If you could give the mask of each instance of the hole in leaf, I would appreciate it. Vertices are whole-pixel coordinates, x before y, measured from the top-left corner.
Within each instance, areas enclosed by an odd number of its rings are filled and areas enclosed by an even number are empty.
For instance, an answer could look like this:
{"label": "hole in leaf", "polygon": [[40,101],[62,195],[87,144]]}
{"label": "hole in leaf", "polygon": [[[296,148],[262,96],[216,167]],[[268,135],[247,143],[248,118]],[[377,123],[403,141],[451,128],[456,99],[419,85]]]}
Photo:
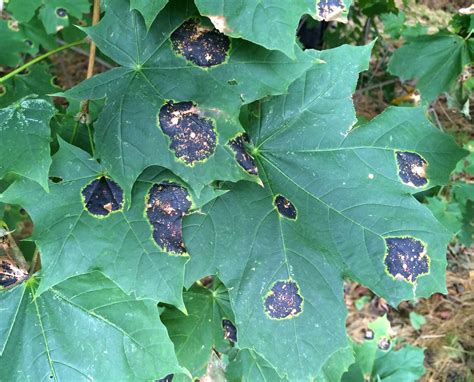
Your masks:
{"label": "hole in leaf", "polygon": [[302,312],[303,298],[300,294],[298,284],[291,280],[282,280],[274,283],[270,291],[265,298],[264,303],[265,310],[268,316],[273,319],[289,319],[297,316]]}
{"label": "hole in leaf", "polygon": [[228,340],[232,342],[237,342],[237,330],[233,323],[229,320],[228,319],[224,319],[222,320],[222,324],[224,331],[224,339]]}
{"label": "hole in leaf", "polygon": [[94,180],[85,187],[82,190],[83,201],[88,212],[93,215],[101,217],[108,216],[111,212],[120,210],[123,206],[123,191],[119,185],[109,178],[103,176]]}
{"label": "hole in leaf", "polygon": [[258,169],[255,162],[254,158],[249,154],[247,152],[245,147],[245,143],[250,143],[249,139],[248,134],[244,133],[239,135],[235,138],[230,140],[228,144],[235,154],[235,157],[240,166],[248,173],[252,175],[258,175]]}
{"label": "hole in leaf", "polygon": [[7,258],[0,259],[0,286],[6,288],[14,286],[28,278],[28,272],[16,266],[12,261]]}
{"label": "hole in leaf", "polygon": [[153,237],[158,246],[165,251],[178,254],[185,254],[186,250],[183,243],[182,236],[182,218],[191,206],[188,193],[186,189],[174,183],[162,183],[153,185],[148,194],[147,199],[146,211],[148,219],[153,228]]}
{"label": "hole in leaf", "polygon": [[188,60],[197,65],[203,67],[209,67],[223,63],[226,59],[230,45],[230,39],[221,33],[216,29],[202,25],[198,19],[191,19],[182,24],[179,28],[175,30],[171,36],[172,45],[176,52],[182,55]]}
{"label": "hole in leaf", "polygon": [[426,252],[425,245],[419,240],[409,237],[393,237],[385,239],[387,250],[385,258],[385,265],[389,274],[398,280],[404,280],[410,283],[415,282],[418,276],[430,273],[429,272],[429,258]]}
{"label": "hole in leaf", "polygon": [[274,200],[274,204],[278,211],[280,215],[286,218],[293,220],[295,220],[297,216],[297,211],[294,205],[285,197],[281,195],[277,195]]}
{"label": "hole in leaf", "polygon": [[169,102],[160,108],[159,118],[161,130],[171,139],[170,148],[175,151],[176,157],[191,165],[195,162],[204,160],[213,154],[215,150],[217,140],[213,122],[210,118],[205,118],[199,115],[199,109],[191,102],[183,102],[177,103]]}
{"label": "hole in leaf", "polygon": [[402,182],[413,187],[422,187],[427,184],[426,172],[427,162],[419,154],[411,152],[407,152],[397,151],[396,156],[398,167],[398,174]]}
{"label": "hole in leaf", "polygon": [[155,382],[172,382],[174,375],[172,374],[170,374],[161,379],[156,380]]}
{"label": "hole in leaf", "polygon": [[338,18],[342,13],[345,9],[344,1],[340,0],[319,0],[317,5],[318,13],[319,18],[323,19],[327,21],[334,20]]}

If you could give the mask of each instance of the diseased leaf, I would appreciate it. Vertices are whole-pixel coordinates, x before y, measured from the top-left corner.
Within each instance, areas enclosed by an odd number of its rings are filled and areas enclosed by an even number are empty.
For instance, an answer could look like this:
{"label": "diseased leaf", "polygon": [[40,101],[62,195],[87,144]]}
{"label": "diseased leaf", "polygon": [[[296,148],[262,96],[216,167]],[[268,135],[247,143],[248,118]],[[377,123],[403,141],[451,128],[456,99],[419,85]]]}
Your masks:
{"label": "diseased leaf", "polygon": [[49,71],[48,66],[42,63],[38,63],[30,68],[27,73],[22,74],[18,74],[6,82],[2,83],[0,91],[0,107],[5,107],[22,98],[32,94],[35,94],[43,97],[58,91],[58,87],[53,82],[53,77]]}
{"label": "diseased leaf", "polygon": [[[194,286],[182,294],[186,308],[187,315],[173,308],[167,308],[162,315],[162,321],[166,325],[171,339],[174,343],[176,352],[180,365],[189,370],[193,378],[200,378],[205,374],[214,349],[221,351],[228,349],[230,345],[230,340],[226,340],[226,332],[230,337],[236,338],[230,331],[233,319],[233,314],[229,304],[228,295],[224,286],[220,284],[210,289],[200,286]],[[175,375],[172,381],[189,380],[182,375]]]}
{"label": "diseased leaf", "polygon": [[[351,100],[359,72],[367,67],[371,49],[370,45],[363,47],[344,46],[333,50],[312,53],[314,57],[327,63],[311,69],[290,87],[287,95],[265,99],[255,106],[253,114],[249,112],[248,133],[264,188],[242,182],[230,187],[232,191],[204,206],[202,215],[192,215],[186,220],[184,240],[192,256],[186,271],[186,286],[205,275],[217,274],[227,287],[236,318],[240,347],[253,349],[271,363],[280,374],[299,381],[314,379],[331,355],[348,346],[344,320],[346,310],[343,299],[343,278],[348,277],[368,287],[394,305],[403,300],[445,291],[445,251],[450,235],[436,220],[427,208],[416,201],[410,194],[447,181],[451,171],[464,153],[451,138],[432,126],[419,108],[391,108],[367,124],[351,130],[356,120]],[[283,205],[276,203],[280,195],[285,199]]]}
{"label": "diseased leaf", "polygon": [[[7,20],[0,19],[0,34],[2,37],[0,40],[0,64],[12,67],[16,66],[21,61],[21,53],[25,53],[29,51],[30,47],[24,43],[24,35],[21,31],[17,23],[11,20],[7,21]],[[3,85],[0,83],[0,96],[3,92]]]}
{"label": "diseased leaf", "polygon": [[83,381],[100,380],[145,381],[157,379],[171,372],[183,372],[179,366],[165,327],[161,322],[155,305],[152,301],[140,300],[128,295],[111,280],[97,271],[85,274],[74,276],[48,290],[40,296],[36,295],[37,281],[32,279],[7,292],[0,293],[0,303],[2,307],[2,318],[0,326],[0,367],[2,375],[16,381]]}
{"label": "diseased leaf", "polygon": [[242,179],[258,181],[257,177],[244,171],[235,160],[234,153],[227,143],[243,130],[238,119],[239,107],[267,95],[284,93],[291,82],[313,64],[313,59],[298,49],[296,62],[277,52],[271,52],[241,39],[230,39],[216,31],[208,20],[197,17],[197,11],[190,0],[176,0],[168,4],[148,32],[140,15],[135,11],[130,12],[128,3],[124,0],[110,2],[106,15],[98,25],[85,30],[97,44],[100,50],[122,66],[88,80],[67,92],[66,96],[79,99],[92,99],[107,98],[106,105],[95,126],[95,138],[98,156],[111,176],[123,185],[127,196],[134,182],[143,169],[151,165],[166,167],[185,180],[196,191],[215,180],[236,181]]}
{"label": "diseased leaf", "polygon": [[88,0],[10,0],[8,4],[8,10],[19,22],[29,22],[34,15],[37,9],[39,9],[39,16],[48,34],[56,33],[56,32],[69,25],[69,17],[73,16],[81,20],[83,14],[88,13],[90,9],[90,4]]}
{"label": "diseased leaf", "polygon": [[414,38],[395,51],[389,63],[388,69],[391,74],[399,76],[403,80],[415,79],[419,90],[424,101],[430,102],[443,92],[450,90],[463,70],[465,65],[472,61],[469,57],[468,48],[468,44],[462,37],[444,32],[433,35],[425,35]]}
{"label": "diseased leaf", "polygon": [[[248,40],[272,50],[278,50],[293,58],[295,57],[295,43],[296,31],[301,18],[305,13],[318,20],[328,20],[346,21],[351,1],[343,0],[264,0],[260,1],[242,0],[223,1],[219,0],[195,0],[201,14],[209,17],[218,30],[230,36]],[[271,27],[271,33],[268,32]]]}
{"label": "diseased leaf", "polygon": [[350,368],[348,372],[342,378],[342,382],[352,382],[379,381],[392,382],[401,381],[414,382],[419,380],[425,372],[424,364],[424,349],[408,345],[397,351],[394,350],[390,333],[390,323],[384,315],[368,325],[369,329],[370,337],[366,336],[365,341],[361,344],[353,343],[355,354],[355,362]]}
{"label": "diseased leaf", "polygon": [[[61,141],[61,146],[53,161],[51,175],[62,180],[57,183],[50,182],[50,192],[46,193],[26,179],[17,181],[0,196],[0,201],[22,205],[29,213],[35,225],[34,238],[41,254],[42,268],[42,280],[37,292],[41,294],[53,286],[74,275],[98,269],[112,279],[127,293],[133,292],[138,296],[168,303],[183,309],[182,294],[184,264],[188,258],[186,253],[167,253],[169,241],[181,239],[181,223],[182,215],[169,200],[176,194],[171,193],[167,198],[155,198],[150,205],[151,194],[156,187],[167,187],[171,185],[178,188],[180,201],[189,201],[190,210],[222,193],[208,190],[201,192],[202,199],[188,193],[184,185],[174,176],[160,169],[149,169],[135,185],[131,206],[125,201],[122,187],[82,150]],[[146,211],[153,210],[159,214],[163,224],[172,224],[167,232],[158,223],[155,216],[147,216]]]}
{"label": "diseased leaf", "polygon": [[9,173],[14,173],[25,177],[40,184],[43,188],[48,189],[48,173],[51,162],[50,153],[50,145],[51,135],[49,127],[49,121],[55,113],[54,107],[46,101],[41,99],[25,98],[8,107],[0,110],[0,140],[2,149],[0,151],[0,179]]}

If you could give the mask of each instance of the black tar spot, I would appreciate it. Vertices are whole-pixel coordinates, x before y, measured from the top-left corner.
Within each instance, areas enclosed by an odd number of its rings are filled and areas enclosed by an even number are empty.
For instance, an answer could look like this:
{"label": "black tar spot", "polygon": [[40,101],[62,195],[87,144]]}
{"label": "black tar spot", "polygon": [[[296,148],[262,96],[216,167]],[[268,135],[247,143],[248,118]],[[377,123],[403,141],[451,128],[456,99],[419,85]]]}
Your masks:
{"label": "black tar spot", "polygon": [[378,347],[378,348],[384,351],[385,351],[389,350],[391,343],[387,338],[383,337],[379,340]]}
{"label": "black tar spot", "polygon": [[291,318],[301,313],[302,309],[303,298],[299,293],[299,288],[297,284],[289,279],[284,281],[277,281],[273,286],[271,290],[265,299],[264,304],[266,312],[271,318],[278,319]]}
{"label": "black tar spot", "polygon": [[195,105],[191,102],[183,102],[177,103],[169,102],[160,109],[159,117],[160,125],[163,132],[171,139],[170,148],[175,151],[175,155],[186,163],[189,164],[206,159],[214,153],[216,145],[216,135],[213,120],[199,116],[199,112]]}
{"label": "black tar spot", "polygon": [[385,258],[385,264],[389,273],[397,279],[403,279],[409,282],[414,282],[419,275],[426,274],[429,272],[429,259],[425,251],[425,247],[422,242],[416,239],[408,237],[395,237],[391,238],[386,238],[385,240],[388,252]]}
{"label": "black tar spot", "polygon": [[426,171],[427,162],[419,155],[415,153],[411,152],[407,152],[397,151],[396,154],[399,170],[398,174],[401,179],[403,183],[413,186],[417,187],[421,187],[427,184]]}
{"label": "black tar spot", "polygon": [[367,340],[371,340],[374,339],[374,332],[372,330],[368,329],[369,330],[366,330],[364,338]]}
{"label": "black tar spot", "polygon": [[19,268],[14,264],[10,261],[6,259],[2,259],[0,262],[0,286],[7,288],[17,284],[25,280],[28,276],[27,272]]}
{"label": "black tar spot", "polygon": [[247,153],[245,147],[245,143],[249,143],[249,139],[248,134],[244,133],[229,141],[229,145],[235,153],[236,160],[245,171],[252,175],[258,175],[258,169],[255,162],[253,157]]}
{"label": "black tar spot", "polygon": [[223,321],[222,319],[222,324],[224,331],[224,339],[228,340],[232,342],[237,342],[237,330],[233,323],[229,320],[225,319]]}
{"label": "black tar spot", "polygon": [[297,216],[297,212],[295,207],[288,199],[281,195],[277,195],[274,201],[274,204],[281,215],[289,219],[295,220]]}
{"label": "black tar spot", "polygon": [[161,379],[154,381],[157,382],[170,382],[172,381],[174,376],[173,374],[170,374],[165,377]]}
{"label": "black tar spot", "polygon": [[186,252],[182,238],[182,218],[192,205],[188,197],[189,195],[186,189],[174,183],[162,183],[153,185],[148,194],[148,202],[146,207],[146,211],[148,219],[153,228],[153,238],[160,248],[168,252],[182,254]]}
{"label": "black tar spot", "polygon": [[57,16],[63,18],[67,17],[67,13],[66,9],[62,8],[57,8],[56,11]]}
{"label": "black tar spot", "polygon": [[188,60],[199,66],[208,67],[220,64],[225,61],[230,45],[230,39],[215,28],[208,27],[201,25],[198,19],[191,19],[182,24],[171,36],[171,40],[175,51],[182,55]]}
{"label": "black tar spot", "polygon": [[91,182],[82,190],[82,195],[84,199],[86,209],[93,215],[105,216],[109,215],[112,211],[116,211],[122,209],[123,197],[123,191],[119,185],[109,178],[102,176],[102,177]]}
{"label": "black tar spot", "polygon": [[336,15],[338,15],[341,11],[345,9],[345,6],[342,0],[320,0],[318,6],[318,13],[320,17],[326,20],[332,18]]}

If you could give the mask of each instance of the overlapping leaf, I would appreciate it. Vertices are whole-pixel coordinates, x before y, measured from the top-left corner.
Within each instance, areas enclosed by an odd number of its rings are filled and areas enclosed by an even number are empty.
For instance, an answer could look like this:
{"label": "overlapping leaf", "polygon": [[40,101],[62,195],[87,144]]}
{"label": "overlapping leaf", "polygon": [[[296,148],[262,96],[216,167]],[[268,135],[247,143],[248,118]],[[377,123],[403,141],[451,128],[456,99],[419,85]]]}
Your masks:
{"label": "overlapping leaf", "polygon": [[[96,161],[90,159],[89,154],[62,141],[60,150],[54,157],[51,175],[62,180],[57,183],[50,183],[50,192],[46,193],[33,183],[25,179],[16,182],[0,196],[2,202],[22,205],[29,213],[35,225],[34,237],[41,253],[42,265],[42,279],[37,293],[43,293],[51,287],[74,275],[97,269],[102,271],[128,293],[134,292],[137,296],[170,303],[184,310],[181,293],[183,282],[184,264],[187,260],[187,256],[167,253],[153,238],[153,227],[147,219],[145,211],[149,192],[154,184],[160,184],[164,181],[180,184],[174,176],[159,169],[150,169],[135,186],[131,206],[125,203],[120,189],[104,171]],[[100,193],[96,192],[86,198],[84,189],[91,184],[99,190],[98,182],[104,175],[107,179],[105,199],[100,199]],[[204,189],[199,200],[194,196],[194,208],[218,195],[210,189]],[[88,207],[84,204],[89,201],[93,205]]]}
{"label": "overlapping leaf", "polygon": [[50,153],[50,135],[49,122],[55,112],[54,107],[46,101],[41,99],[32,99],[25,98],[10,106],[0,110],[0,140],[2,148],[0,151],[0,179],[9,173],[14,173],[25,177],[33,181],[37,182],[46,189],[48,188],[48,173],[51,162]]}
{"label": "overlapping leaf", "polygon": [[273,50],[280,50],[290,57],[295,57],[295,34],[301,18],[305,13],[318,20],[329,20],[347,21],[347,15],[351,4],[351,0],[265,0],[261,1],[243,0],[224,1],[216,0],[195,0],[201,14],[210,17],[216,28],[230,36],[243,38]]}
{"label": "overlapping leaf", "polygon": [[147,28],[149,28],[152,24],[161,10],[165,7],[169,0],[130,0],[131,9],[135,9],[141,13],[144,19]]}
{"label": "overlapping leaf", "polygon": [[[214,349],[222,352],[229,348],[230,342],[225,339],[225,329],[223,325],[223,320],[233,320],[233,314],[229,302],[226,288],[222,284],[214,287],[210,290],[201,286],[194,286],[184,293],[184,302],[186,307],[187,315],[175,309],[167,308],[162,315],[162,319],[168,330],[171,338],[174,343],[177,356],[181,366],[185,367],[191,373],[194,378],[201,378],[206,372],[207,367]],[[175,375],[172,381],[189,380],[182,375]]]}
{"label": "overlapping leaf", "polygon": [[162,377],[171,372],[184,372],[179,366],[173,349],[173,345],[164,326],[161,322],[155,304],[150,301],[139,300],[128,295],[112,281],[98,271],[72,277],[39,296],[36,295],[37,283],[32,279],[0,295],[0,301],[2,308],[2,319],[0,323],[0,368],[2,377],[17,381],[88,381],[95,380],[148,381]]}
{"label": "overlapping leaf", "polygon": [[[170,169],[197,190],[216,179],[223,180],[256,179],[244,171],[235,160],[234,153],[226,143],[243,130],[238,120],[238,113],[241,106],[267,95],[283,93],[291,82],[313,64],[313,60],[299,49],[294,62],[281,53],[268,51],[251,43],[238,39],[229,40],[212,29],[210,22],[203,19],[192,19],[199,14],[190,0],[174,0],[166,6],[148,31],[140,15],[135,11],[130,12],[128,2],[124,0],[110,2],[105,16],[97,26],[86,30],[102,52],[122,66],[84,82],[66,93],[70,97],[84,99],[108,98],[104,109],[95,125],[97,153],[105,167],[128,194],[137,176],[149,165],[159,165]],[[160,128],[159,113],[164,104],[170,102],[183,106],[182,102],[192,103],[185,112],[177,112],[177,122],[186,114],[198,125],[213,123],[215,139],[205,143],[206,147],[213,147],[204,158],[188,163],[176,154],[169,136]],[[170,41],[170,35],[181,26],[180,36],[195,27],[191,34],[182,41],[175,35]],[[183,146],[192,148],[194,139],[191,134]],[[195,58],[188,60],[180,53],[184,51]],[[196,65],[199,59],[202,66]]]}
{"label": "overlapping leaf", "polygon": [[451,138],[443,134],[429,123],[420,109],[391,108],[368,124],[351,130],[355,120],[351,97],[360,71],[367,67],[371,47],[342,47],[313,55],[327,63],[312,69],[290,86],[288,95],[263,100],[249,116],[249,133],[265,188],[242,183],[232,186],[230,192],[207,205],[203,215],[190,216],[184,238],[192,255],[186,274],[187,285],[204,275],[215,274],[227,285],[239,335],[239,345],[256,351],[291,380],[303,381],[316,377],[330,356],[348,346],[344,322],[346,310],[343,300],[343,277],[349,277],[369,287],[394,305],[404,299],[445,291],[445,249],[450,236],[425,207],[419,204],[410,194],[446,181],[457,161],[464,155]]}

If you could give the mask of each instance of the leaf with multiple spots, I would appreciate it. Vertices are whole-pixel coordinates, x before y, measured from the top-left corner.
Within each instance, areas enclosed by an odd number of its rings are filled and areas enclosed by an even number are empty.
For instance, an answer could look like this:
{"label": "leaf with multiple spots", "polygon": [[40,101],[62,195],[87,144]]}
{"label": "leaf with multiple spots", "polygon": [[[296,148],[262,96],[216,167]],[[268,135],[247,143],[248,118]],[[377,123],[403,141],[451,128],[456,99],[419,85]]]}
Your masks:
{"label": "leaf with multiple spots", "polygon": [[[273,50],[278,50],[291,57],[295,57],[295,37],[297,28],[302,16],[307,14],[318,20],[329,20],[346,21],[351,1],[345,0],[266,0],[259,1],[239,0],[228,1],[213,0],[196,0],[196,4],[202,15],[208,16],[218,30],[229,36],[246,39]],[[271,33],[268,32],[271,25]]]}
{"label": "leaf with multiple spots", "polygon": [[[184,309],[181,292],[183,283],[184,265],[188,257],[184,251],[174,251],[166,243],[181,243],[181,219],[185,213],[210,200],[220,193],[205,187],[199,198],[187,191],[187,187],[173,175],[159,168],[150,168],[135,185],[131,206],[126,202],[121,188],[87,153],[61,140],[61,148],[54,157],[51,173],[57,183],[49,182],[49,194],[27,179],[18,180],[0,196],[0,201],[22,205],[30,215],[35,225],[34,238],[41,254],[42,263],[41,280],[37,293],[41,293],[74,275],[98,269],[102,271],[128,293],[134,292],[137,296],[165,302]],[[168,199],[157,197],[152,201],[150,196],[156,186],[165,187],[173,184],[173,191],[167,195]],[[164,212],[160,216],[162,226],[157,230],[161,236],[157,235],[155,217],[147,216],[145,211],[159,205]],[[187,209],[179,210],[169,200],[169,196],[186,203]]]}
{"label": "leaf with multiple spots", "polygon": [[10,0],[7,5],[7,9],[17,21],[24,23],[30,21],[38,9],[39,17],[48,33],[51,34],[56,32],[69,25],[69,20],[70,16],[81,19],[82,15],[90,11],[90,4],[88,0]]}
{"label": "leaf with multiple spots", "polygon": [[127,294],[111,280],[98,272],[92,272],[71,277],[39,296],[37,294],[37,280],[31,279],[6,292],[0,294],[0,303],[2,307],[2,319],[0,325],[0,365],[1,375],[16,381],[67,381],[116,380],[150,381],[162,377],[170,372],[183,372],[176,359],[172,343],[152,301],[140,300]]}
{"label": "leaf with multiple spots", "polygon": [[243,40],[230,38],[218,32],[207,19],[199,16],[191,0],[173,0],[163,9],[148,31],[142,18],[125,0],[111,1],[104,17],[97,26],[85,29],[101,50],[121,66],[82,83],[65,94],[69,97],[80,99],[97,99],[106,97],[106,104],[95,126],[96,153],[109,173],[125,190],[127,196],[137,176],[149,165],[158,165],[170,169],[198,191],[205,185],[215,180],[236,181],[242,179],[258,181],[257,176],[244,170],[236,161],[234,152],[228,143],[243,131],[238,118],[240,107],[267,95],[284,93],[291,82],[314,64],[314,59],[296,48],[297,60],[291,60],[280,52],[272,52]]}
{"label": "leaf with multiple spots", "polygon": [[[187,315],[174,308],[167,308],[162,315],[162,319],[168,330],[171,339],[175,345],[175,350],[180,364],[188,370],[194,378],[200,378],[205,374],[208,364],[215,349],[221,352],[228,350],[233,342],[237,342],[237,334],[233,325],[233,314],[229,304],[227,289],[215,279],[211,288],[195,285],[184,293],[184,303],[186,307]],[[183,375],[175,375],[172,381],[189,380]]]}
{"label": "leaf with multiple spots", "polygon": [[[346,310],[343,299],[343,278],[348,277],[367,286],[394,305],[403,300],[445,291],[445,251],[450,235],[412,194],[447,181],[451,171],[464,153],[451,138],[433,127],[419,108],[391,108],[367,124],[353,129],[356,120],[351,98],[360,71],[367,67],[371,49],[371,45],[363,47],[344,46],[333,50],[312,53],[314,58],[326,62],[308,71],[290,87],[287,95],[268,98],[251,107],[247,118],[248,136],[254,147],[253,153],[264,188],[243,182],[230,186],[231,191],[205,206],[201,215],[193,215],[185,220],[184,239],[192,256],[186,271],[185,284],[207,275],[216,273],[229,289],[230,300],[235,313],[240,347],[254,350],[276,368],[279,374],[298,381],[310,380],[324,372],[323,366],[332,355],[348,346],[345,328]],[[348,363],[341,362],[338,370],[330,370],[340,375]]]}
{"label": "leaf with multiple spots", "polygon": [[0,140],[1,144],[0,157],[0,179],[10,172],[19,175],[39,183],[43,188],[48,189],[48,173],[51,162],[50,153],[50,146],[51,134],[49,126],[49,121],[55,113],[54,107],[46,101],[41,99],[25,98],[6,108],[0,110]]}

